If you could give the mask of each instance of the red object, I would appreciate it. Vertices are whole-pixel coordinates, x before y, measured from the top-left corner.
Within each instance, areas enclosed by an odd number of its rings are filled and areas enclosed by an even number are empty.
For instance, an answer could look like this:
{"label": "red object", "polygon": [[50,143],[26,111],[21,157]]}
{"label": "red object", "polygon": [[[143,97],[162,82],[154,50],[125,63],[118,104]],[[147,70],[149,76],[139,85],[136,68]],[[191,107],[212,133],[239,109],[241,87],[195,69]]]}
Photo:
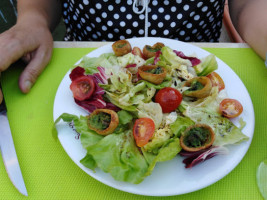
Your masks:
{"label": "red object", "polygon": [[134,47],[132,50],[132,54],[134,55],[138,55],[140,57],[144,59],[144,56],[140,48],[138,47]]}
{"label": "red object", "polygon": [[227,149],[225,147],[221,146],[211,146],[210,148],[202,150],[195,152],[189,152],[182,150],[179,154],[180,156],[185,157],[186,157],[183,161],[184,165],[185,163],[185,168],[191,168],[217,155],[226,154],[228,153]]}
{"label": "red object", "polygon": [[83,76],[84,74],[85,76],[85,69],[79,66],[75,68],[71,71],[71,72],[69,76],[72,81],[79,77]]}
{"label": "red object", "polygon": [[82,101],[90,98],[93,93],[95,89],[95,87],[94,80],[89,76],[81,76],[73,80],[70,86],[70,88],[73,93],[74,98],[80,101]]}
{"label": "red object", "polygon": [[225,88],[225,85],[223,80],[218,73],[214,72],[213,72],[207,76],[211,81],[212,83],[213,88],[215,86],[217,86],[219,88],[219,92],[220,91]]}
{"label": "red object", "polygon": [[228,118],[234,118],[240,115],[243,111],[243,107],[241,103],[237,100],[233,99],[224,99],[220,104],[219,109],[223,116],[227,117]]}
{"label": "red object", "polygon": [[160,55],[163,53],[161,51],[157,51],[155,56],[153,65],[154,65],[158,64],[156,63],[160,61]]}
{"label": "red object", "polygon": [[183,52],[174,50],[173,52],[177,54],[176,55],[180,57],[180,58],[187,59],[191,62],[192,66],[195,66],[201,63],[201,60],[195,57],[189,57],[185,55],[184,54]]}
{"label": "red object", "polygon": [[168,113],[174,111],[180,104],[182,100],[182,94],[177,90],[171,87],[166,87],[158,91],[155,97],[155,101],[160,104],[160,105],[162,109],[163,113]]}
{"label": "red object", "polygon": [[137,66],[136,64],[129,64],[124,68],[133,68]]}
{"label": "red object", "polygon": [[133,135],[135,140],[138,147],[141,147],[147,144],[152,137],[155,131],[155,125],[153,120],[149,118],[141,118],[136,120],[133,129]]}

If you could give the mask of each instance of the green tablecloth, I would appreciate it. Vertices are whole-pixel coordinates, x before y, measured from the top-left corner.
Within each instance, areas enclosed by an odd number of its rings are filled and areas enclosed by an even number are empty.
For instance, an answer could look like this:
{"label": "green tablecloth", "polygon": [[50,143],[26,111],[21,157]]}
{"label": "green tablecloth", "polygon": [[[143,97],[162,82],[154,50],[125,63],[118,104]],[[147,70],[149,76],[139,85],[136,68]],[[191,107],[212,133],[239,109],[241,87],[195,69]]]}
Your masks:
{"label": "green tablecloth", "polygon": [[114,189],[99,182],[92,178],[80,169],[68,156],[63,149],[60,143],[54,140],[51,133],[51,128],[53,124],[53,103],[57,89],[63,77],[73,64],[84,55],[93,50],[86,48],[59,48],[54,50],[53,57],[49,65],[40,77],[30,93],[26,95],[21,93],[18,87],[18,77],[22,67],[18,64],[2,74],[3,89],[9,111],[8,115],[15,145],[20,165],[28,192],[29,198],[25,197],[18,192],[10,181],[4,167],[2,159],[0,157],[0,199],[116,199],[188,199],[261,199],[261,196],[257,188],[255,176],[257,167],[261,160],[267,157],[267,126],[266,122],[267,116],[267,71],[262,60],[249,48],[206,48],[209,52],[213,53],[231,67],[239,76],[247,88],[253,102],[254,106],[256,122],[254,136],[250,147],[247,153],[239,165],[229,174],[221,180],[211,186],[195,192],[183,195],[168,197],[150,197],[131,194]]}

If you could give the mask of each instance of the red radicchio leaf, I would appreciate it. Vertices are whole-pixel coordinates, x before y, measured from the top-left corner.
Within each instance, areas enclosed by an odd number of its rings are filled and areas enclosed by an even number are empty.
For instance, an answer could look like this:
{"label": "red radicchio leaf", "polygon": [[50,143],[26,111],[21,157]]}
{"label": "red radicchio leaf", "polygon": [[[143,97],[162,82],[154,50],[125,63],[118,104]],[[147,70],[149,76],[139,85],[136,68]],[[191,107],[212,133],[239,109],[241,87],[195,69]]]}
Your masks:
{"label": "red radicchio leaf", "polygon": [[157,51],[154,59],[154,63],[153,63],[155,66],[160,59],[160,55],[163,53],[161,51]]}
{"label": "red radicchio leaf", "polygon": [[201,59],[200,61],[199,59],[195,57],[191,57],[185,56],[183,52],[179,51],[173,50],[176,55],[184,59],[186,59],[190,60],[190,61],[192,65],[193,66],[197,65],[201,63]]}
{"label": "red radicchio leaf", "polygon": [[120,108],[119,108],[113,104],[109,102],[105,102],[103,99],[102,95],[95,95],[94,97],[89,99],[89,100],[80,101],[76,99],[75,100],[76,103],[80,106],[86,110],[91,113],[92,112],[96,109],[110,109],[116,111],[116,112],[120,110]]}
{"label": "red radicchio leaf", "polygon": [[[103,96],[105,92],[105,90],[101,88],[98,84],[100,83],[102,84],[106,84],[108,83],[107,78],[108,80],[108,76],[105,73],[105,68],[101,67],[97,67],[97,68],[99,71],[99,72],[92,75],[85,75],[92,77],[93,80],[95,84],[95,90],[90,99],[89,99],[82,101],[75,99],[76,104],[80,106],[86,110],[91,113],[92,112],[96,109],[101,109],[105,108],[114,110],[115,111],[121,110],[119,108],[111,103],[107,102],[104,101]],[[80,76],[84,76],[84,72],[85,72],[84,68],[80,67],[75,67],[77,68],[73,69],[70,75],[70,77],[72,81],[76,79],[76,78]]]}
{"label": "red radicchio leaf", "polygon": [[138,72],[138,69],[136,72],[130,69],[133,68],[134,68],[138,65],[136,64],[128,64],[125,68],[129,69],[129,70],[132,74],[133,75],[132,82],[135,83],[139,81],[140,79],[141,81],[141,78]]}
{"label": "red radicchio leaf", "polygon": [[69,76],[72,81],[79,77],[84,75],[85,71],[85,69],[79,66],[75,68],[71,71],[71,72]]}
{"label": "red radicchio leaf", "polygon": [[185,156],[188,157],[184,159],[183,162],[185,164],[185,168],[191,168],[196,165],[205,161],[217,155],[226,154],[228,153],[228,149],[222,146],[213,146],[207,149],[203,150],[202,150],[195,152],[190,152],[182,151],[179,153],[181,156]]}
{"label": "red radicchio leaf", "polygon": [[135,83],[142,79],[139,73],[140,72],[137,72],[134,77],[132,81]]}
{"label": "red radicchio leaf", "polygon": [[108,80],[108,76],[105,73],[105,69],[102,67],[98,67],[96,68],[100,71],[99,72],[92,75],[87,75],[93,78],[95,85],[95,90],[93,96],[94,97],[96,95],[103,95],[105,93],[104,89],[102,89],[99,85],[99,83],[103,84],[107,84],[108,83],[107,78]]}
{"label": "red radicchio leaf", "polygon": [[80,101],[76,99],[75,100],[76,103],[80,106],[86,110],[91,113],[92,112],[96,109],[102,109],[106,107],[106,103],[102,98],[102,96],[95,95],[94,97],[89,99],[89,100]]}
{"label": "red radicchio leaf", "polygon": [[129,64],[124,68],[132,68],[136,67],[136,64]]}
{"label": "red radicchio leaf", "polygon": [[212,148],[212,146],[208,147],[210,148],[200,150],[195,152],[191,152],[187,151],[184,150],[180,151],[179,155],[183,157],[192,157],[196,158],[197,157],[208,150]]}
{"label": "red radicchio leaf", "polygon": [[92,74],[97,77],[98,84],[99,83],[106,84],[109,82],[107,81],[109,77],[108,76],[107,74],[106,76],[105,69],[104,67],[98,67],[96,68],[100,71],[98,73]]}
{"label": "red radicchio leaf", "polygon": [[110,109],[116,111],[117,112],[121,110],[120,108],[109,102],[107,102],[106,105],[106,109]]}

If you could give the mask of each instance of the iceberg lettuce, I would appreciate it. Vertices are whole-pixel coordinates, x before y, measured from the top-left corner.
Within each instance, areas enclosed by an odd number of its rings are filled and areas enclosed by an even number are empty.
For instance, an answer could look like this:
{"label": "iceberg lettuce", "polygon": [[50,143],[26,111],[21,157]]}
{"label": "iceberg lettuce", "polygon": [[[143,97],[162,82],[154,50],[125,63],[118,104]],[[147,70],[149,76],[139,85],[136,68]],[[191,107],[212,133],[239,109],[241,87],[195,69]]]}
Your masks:
{"label": "iceberg lettuce", "polygon": [[209,55],[204,58],[203,58],[201,63],[195,66],[194,67],[198,76],[206,76],[217,69],[218,69],[218,63],[217,63],[215,55],[211,54]]}
{"label": "iceberg lettuce", "polygon": [[140,103],[137,108],[138,114],[138,118],[151,118],[154,122],[156,130],[161,124],[163,118],[163,114],[162,109],[160,105],[160,104],[152,102],[148,103]]}
{"label": "iceberg lettuce", "polygon": [[[86,74],[93,74],[98,72],[97,67],[101,66],[102,67],[107,68],[111,67],[115,65],[118,65],[117,58],[113,53],[105,53],[97,57],[90,57],[84,56],[81,61],[78,65],[79,66],[84,68],[86,72]],[[76,64],[75,67],[77,66]]]}

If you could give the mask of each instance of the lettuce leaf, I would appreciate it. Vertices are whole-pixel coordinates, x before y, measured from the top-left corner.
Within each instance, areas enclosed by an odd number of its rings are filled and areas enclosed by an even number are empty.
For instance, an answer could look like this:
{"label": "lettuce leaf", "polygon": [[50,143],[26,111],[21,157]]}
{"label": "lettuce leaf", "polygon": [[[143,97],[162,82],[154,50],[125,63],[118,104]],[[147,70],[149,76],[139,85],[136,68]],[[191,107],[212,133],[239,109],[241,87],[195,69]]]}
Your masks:
{"label": "lettuce leaf", "polygon": [[240,129],[231,122],[228,118],[222,117],[219,113],[215,112],[214,111],[207,108],[201,107],[190,107],[188,106],[184,112],[184,115],[188,117],[192,120],[197,123],[200,123],[207,124],[212,127],[215,133],[216,137],[213,145],[216,146],[220,146],[232,144],[236,144],[249,139],[246,135],[244,135]]}
{"label": "lettuce leaf", "polygon": [[149,102],[151,103],[140,103],[137,108],[138,114],[138,118],[151,118],[154,122],[156,130],[159,127],[161,123],[163,118],[163,114],[162,109],[159,103]]}
{"label": "lettuce leaf", "polygon": [[161,50],[162,53],[160,57],[162,58],[160,59],[166,61],[169,65],[173,65],[176,66],[181,65],[192,66],[191,62],[189,61],[191,60],[180,58],[182,57],[177,56],[175,52],[170,48],[166,46],[164,46]]}
{"label": "lettuce leaf", "polygon": [[85,154],[87,155],[82,159],[80,161],[81,165],[82,164],[86,167],[94,171],[95,173],[95,168],[97,167],[96,162],[93,157],[89,154]]}
{"label": "lettuce leaf", "polygon": [[147,176],[151,174],[157,162],[162,162],[170,160],[172,160],[182,149],[180,145],[180,143],[179,138],[172,138],[174,139],[170,139],[163,147],[162,146],[156,155],[150,152],[148,152],[143,148],[142,147],[142,152],[144,156],[149,164],[149,167],[147,172],[146,175]]}
{"label": "lettuce leaf", "polygon": [[201,63],[201,59],[200,61],[199,59],[195,57],[189,56],[184,55],[184,53],[180,51],[174,50],[174,53],[176,53],[176,55],[184,59],[186,59],[190,60],[190,61],[192,65],[193,66],[197,65]]}
{"label": "lettuce leaf", "polygon": [[188,80],[195,77],[196,75],[195,69],[192,66],[192,64],[190,60],[188,59],[184,59],[176,55],[176,53],[170,48],[166,46],[161,49],[162,54],[160,56],[160,61],[156,64],[165,66],[165,67],[172,77],[174,77],[181,78],[185,80]]}
{"label": "lettuce leaf", "polygon": [[182,132],[187,128],[192,125],[194,125],[194,123],[191,119],[187,117],[177,116],[177,118],[175,122],[170,125],[170,128],[175,136],[180,137]]}
{"label": "lettuce leaf", "polygon": [[113,53],[105,53],[97,57],[90,57],[84,56],[81,61],[78,65],[79,66],[84,68],[86,72],[86,74],[93,74],[98,72],[97,67],[102,66],[100,67],[108,68],[113,66],[114,65],[118,65],[117,58]]}
{"label": "lettuce leaf", "polygon": [[131,54],[133,53],[129,53],[123,56],[117,57],[118,65],[122,67],[125,67],[130,64],[136,64],[136,66],[137,68],[145,64],[146,61],[144,59],[137,55]]}
{"label": "lettuce leaf", "polygon": [[154,88],[158,90],[166,87],[170,87],[172,83],[172,78],[167,76],[162,83],[157,85],[152,83],[145,80],[140,80],[140,82],[144,82],[148,88]]}
{"label": "lettuce leaf", "polygon": [[[133,136],[132,132],[133,131],[129,130],[125,132],[117,134],[111,134],[105,137],[100,141],[94,145],[87,148],[87,158],[82,159],[85,166],[92,165],[92,160],[88,155],[92,157],[98,167],[105,172],[110,174],[115,180],[128,182],[136,184],[140,183],[147,176],[148,164],[147,162],[136,146]],[[89,160],[89,165],[85,162]]]}
{"label": "lettuce leaf", "polygon": [[107,96],[110,101],[110,102],[119,107],[122,109],[129,111],[135,111],[137,106],[142,102],[147,102],[151,101],[151,100],[154,95],[156,91],[156,89],[147,87],[146,83],[142,81],[135,84],[132,81],[132,77],[130,73],[124,68],[112,68],[111,71],[112,75],[109,80],[107,84],[99,84],[106,92]]}
{"label": "lettuce leaf", "polygon": [[115,130],[113,131],[116,133],[120,133],[130,129],[130,125],[132,122],[134,116],[133,115],[133,114],[124,110],[119,110],[121,111],[117,112],[119,119],[119,124]]}
{"label": "lettuce leaf", "polygon": [[57,132],[55,128],[58,123],[61,121],[59,120],[63,120],[64,122],[71,123],[74,125],[75,129],[79,134],[80,132],[80,138],[82,142],[83,140],[82,144],[83,148],[86,148],[95,144],[101,140],[104,136],[98,134],[94,131],[88,128],[87,122],[88,118],[86,116],[82,116],[78,117],[78,116],[66,113],[63,113],[57,118],[54,124],[53,136],[56,138],[57,138]]}
{"label": "lettuce leaf", "polygon": [[194,66],[195,69],[198,76],[206,76],[217,69],[218,69],[218,63],[217,63],[215,55],[211,54],[202,59],[202,62],[198,65]]}
{"label": "lettuce leaf", "polygon": [[80,161],[84,166],[93,170],[98,167],[105,172],[109,173],[113,176],[115,180],[128,182],[137,184],[143,181],[143,179],[147,176],[148,164],[147,162],[135,144],[132,132],[127,125],[132,122],[132,118],[131,114],[126,111],[120,111],[118,112],[120,124],[118,125],[121,127],[127,127],[129,130],[118,131],[122,129],[117,129],[114,133],[107,136],[103,136],[96,133],[88,128],[87,123],[87,117],[81,116],[79,117],[75,115],[64,113],[55,121],[55,126],[61,119],[66,122],[71,123],[75,126],[75,130],[81,134],[80,137],[82,146],[87,150],[86,156]]}

